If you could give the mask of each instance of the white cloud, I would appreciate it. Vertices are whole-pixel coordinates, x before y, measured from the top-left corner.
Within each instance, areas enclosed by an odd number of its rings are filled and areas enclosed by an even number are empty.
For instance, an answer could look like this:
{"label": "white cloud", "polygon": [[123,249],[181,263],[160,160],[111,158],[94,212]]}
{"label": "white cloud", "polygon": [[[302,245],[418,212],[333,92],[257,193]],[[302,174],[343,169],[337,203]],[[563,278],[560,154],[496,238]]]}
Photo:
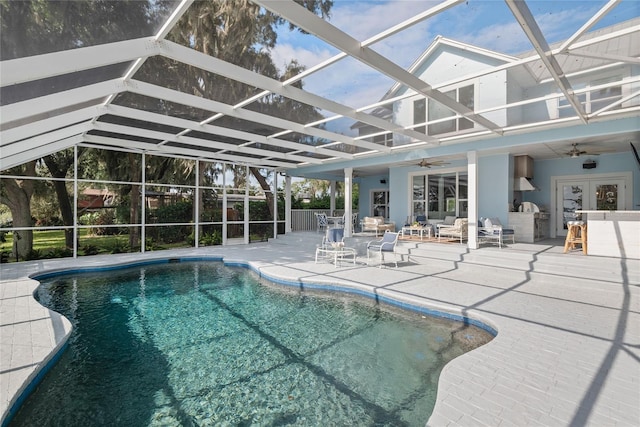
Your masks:
{"label": "white cloud", "polygon": [[333,56],[332,52],[327,49],[311,49],[300,46],[297,47],[287,43],[283,44],[278,44],[272,49],[271,54],[274,63],[281,72],[289,62],[294,59],[307,68],[309,68]]}

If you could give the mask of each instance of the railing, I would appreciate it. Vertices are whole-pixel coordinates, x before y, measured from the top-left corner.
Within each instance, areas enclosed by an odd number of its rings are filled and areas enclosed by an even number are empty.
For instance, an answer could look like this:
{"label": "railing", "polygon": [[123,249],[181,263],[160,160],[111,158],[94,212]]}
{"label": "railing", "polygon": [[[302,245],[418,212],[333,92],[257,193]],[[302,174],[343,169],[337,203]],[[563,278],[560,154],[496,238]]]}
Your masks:
{"label": "railing", "polygon": [[317,221],[314,213],[323,213],[328,216],[342,216],[345,210],[335,210],[332,215],[329,209],[291,209],[291,223],[292,231],[313,231],[317,230]]}

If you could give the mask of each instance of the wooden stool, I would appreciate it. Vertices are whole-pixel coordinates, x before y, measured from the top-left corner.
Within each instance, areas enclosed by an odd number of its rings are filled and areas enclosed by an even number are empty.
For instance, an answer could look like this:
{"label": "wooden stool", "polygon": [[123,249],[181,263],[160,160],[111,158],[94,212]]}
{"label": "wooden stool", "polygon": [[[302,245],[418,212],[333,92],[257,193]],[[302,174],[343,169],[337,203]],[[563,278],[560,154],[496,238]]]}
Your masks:
{"label": "wooden stool", "polygon": [[587,252],[587,227],[585,221],[570,221],[566,223],[568,228],[564,248],[564,253],[566,253],[571,249],[575,249],[577,244],[581,244],[582,248],[582,251],[586,256]]}

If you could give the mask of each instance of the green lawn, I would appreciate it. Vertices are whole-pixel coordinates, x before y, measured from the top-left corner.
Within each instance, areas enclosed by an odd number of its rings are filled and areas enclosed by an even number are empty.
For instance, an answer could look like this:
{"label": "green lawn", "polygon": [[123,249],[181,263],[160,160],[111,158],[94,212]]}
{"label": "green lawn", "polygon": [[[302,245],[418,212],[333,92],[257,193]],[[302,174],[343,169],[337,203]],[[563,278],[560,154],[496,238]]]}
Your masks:
{"label": "green lawn", "polygon": [[[116,235],[94,236],[88,235],[88,229],[79,229],[79,240],[78,255],[86,255],[84,249],[88,246],[93,246],[97,251],[97,253],[113,253],[126,251],[128,247],[128,235]],[[65,249],[65,243],[64,230],[47,230],[45,231],[35,231],[33,247],[34,251],[38,251],[42,258],[48,257],[47,255],[53,251],[58,252]],[[13,233],[7,233],[5,236],[5,242],[0,243],[0,251],[4,253],[11,253],[13,242]],[[164,244],[161,246],[153,246],[154,250],[161,249],[165,249],[190,246],[185,242],[170,244]],[[9,262],[15,261],[15,257],[10,257]]]}

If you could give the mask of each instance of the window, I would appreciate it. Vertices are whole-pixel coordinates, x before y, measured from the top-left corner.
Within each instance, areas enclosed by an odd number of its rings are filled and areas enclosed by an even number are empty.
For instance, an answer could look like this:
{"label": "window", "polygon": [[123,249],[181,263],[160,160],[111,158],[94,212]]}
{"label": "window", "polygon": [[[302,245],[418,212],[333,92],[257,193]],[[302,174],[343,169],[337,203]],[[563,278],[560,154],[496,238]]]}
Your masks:
{"label": "window", "polygon": [[[414,101],[414,110],[413,125],[427,122],[426,121],[426,99],[422,98]],[[425,133],[426,129],[425,126],[418,126],[413,129],[418,132]]]}
{"label": "window", "polygon": [[[467,129],[472,129],[474,126],[473,122],[463,117],[455,118],[456,114],[441,104],[430,99],[428,106],[429,121],[441,120],[452,116],[452,120],[447,120],[428,125],[429,135],[433,135],[459,131]],[[451,90],[443,93],[450,98],[455,100],[470,109],[474,111],[475,101],[475,92],[474,85],[470,85]]]}
{"label": "window", "polygon": [[443,219],[448,215],[452,216],[467,217],[468,195],[467,176],[466,172],[450,172],[452,173],[439,174],[417,175],[412,177],[412,209],[411,213],[414,218],[419,215],[426,215],[430,219]]}
{"label": "window", "polygon": [[388,220],[389,216],[389,190],[378,190],[372,192],[371,203],[372,201],[371,211],[373,216],[381,216]]}
{"label": "window", "polygon": [[[576,95],[577,99],[582,105],[587,114],[593,113],[610,104],[618,100],[622,97],[622,85],[615,85],[603,87],[581,93]],[[575,111],[571,105],[564,97],[558,98],[558,118],[563,118],[575,116]],[[620,76],[593,80],[589,85],[582,84],[574,86],[574,90],[576,90],[607,85],[621,80]],[[620,104],[611,109],[618,109],[622,107]]]}

